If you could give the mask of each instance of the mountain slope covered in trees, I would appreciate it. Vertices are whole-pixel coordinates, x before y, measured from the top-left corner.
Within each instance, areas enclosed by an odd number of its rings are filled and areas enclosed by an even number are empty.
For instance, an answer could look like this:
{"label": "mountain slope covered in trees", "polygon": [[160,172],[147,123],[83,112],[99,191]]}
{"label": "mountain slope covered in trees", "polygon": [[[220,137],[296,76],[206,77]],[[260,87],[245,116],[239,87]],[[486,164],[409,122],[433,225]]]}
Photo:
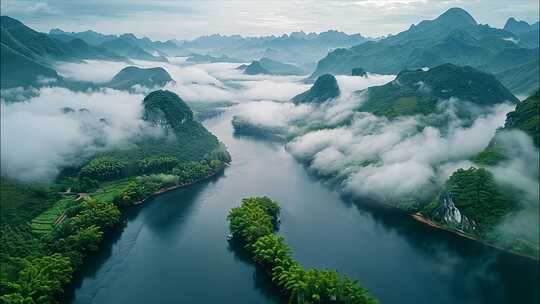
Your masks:
{"label": "mountain slope covered in trees", "polygon": [[497,103],[508,102],[517,103],[518,99],[493,76],[470,67],[462,67],[451,64],[445,64],[426,70],[408,70],[400,72],[394,81],[381,86],[371,87],[367,89],[368,96],[366,101],[360,106],[359,110],[389,117],[395,117],[403,115],[428,114],[435,112],[439,101],[454,98],[472,103],[478,106],[489,106]]}

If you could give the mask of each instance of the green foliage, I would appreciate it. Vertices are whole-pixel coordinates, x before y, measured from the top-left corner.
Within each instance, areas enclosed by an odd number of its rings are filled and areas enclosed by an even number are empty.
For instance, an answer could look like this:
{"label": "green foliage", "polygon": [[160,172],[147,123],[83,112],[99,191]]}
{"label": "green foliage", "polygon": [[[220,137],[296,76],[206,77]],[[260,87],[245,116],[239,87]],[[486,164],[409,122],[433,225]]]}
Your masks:
{"label": "green foliage", "polygon": [[242,205],[239,207],[231,209],[228,216],[229,223],[229,227],[233,235],[244,242],[245,242],[246,246],[250,246],[261,237],[271,234],[275,228],[274,225],[279,215],[279,207],[277,203],[266,197],[256,198],[247,198],[242,200]]}
{"label": "green foliage", "polygon": [[119,195],[130,182],[136,178],[123,178],[118,180],[102,182],[99,189],[91,193],[91,196],[99,201],[111,203],[115,197]]}
{"label": "green foliage", "polygon": [[187,104],[177,95],[169,91],[163,90],[159,90],[152,92],[145,97],[143,101],[144,108],[143,119],[163,127],[169,127],[176,130],[181,129],[186,122],[192,121],[193,117],[193,113]]}
{"label": "green foliage", "polygon": [[71,280],[73,269],[69,259],[59,254],[54,254],[47,256],[22,260],[23,266],[19,273],[16,281],[9,283],[10,293],[1,297],[2,302],[13,303],[56,303],[56,297],[63,292],[63,286]]}
{"label": "green foliage", "polygon": [[69,220],[72,225],[77,229],[83,229],[92,226],[97,226],[103,230],[107,230],[113,227],[119,220],[120,216],[120,212],[116,206],[112,204],[100,202],[91,198],[86,198],[80,205],[81,211]]}
{"label": "green foliage", "polygon": [[110,151],[104,154],[126,164],[128,169],[134,166],[135,170],[126,170],[125,174],[134,174],[139,173],[137,169],[138,162],[150,158],[167,158],[176,157],[178,163],[184,163],[206,159],[216,150],[221,150],[220,144],[216,137],[212,134],[202,125],[193,119],[193,113],[187,104],[179,97],[175,94],[169,91],[158,90],[147,95],[143,101],[144,110],[143,113],[143,119],[155,126],[161,128],[164,132],[166,136],[147,136],[141,135],[133,139],[133,144],[129,148]]}
{"label": "green foliage", "polygon": [[244,243],[246,248],[256,262],[270,274],[273,282],[278,285],[289,298],[289,303],[379,303],[375,299],[368,295],[367,291],[346,276],[341,276],[335,271],[311,269],[306,270],[292,259],[291,250],[282,237],[274,234],[280,209],[277,203],[266,197],[253,197],[243,199],[240,207],[232,208],[228,216],[230,230],[234,237]]}
{"label": "green foliage", "polygon": [[[187,106],[173,93],[167,92],[164,101],[159,93],[145,102],[146,119],[164,128],[168,136],[158,138],[139,136],[128,149],[110,151],[97,156],[81,168],[67,169],[55,186],[56,190],[21,184],[1,178],[1,191],[0,256],[0,285],[1,301],[8,303],[52,303],[58,299],[58,293],[69,279],[54,276],[42,284],[46,290],[31,294],[23,287],[35,284],[32,280],[40,270],[26,270],[30,261],[59,253],[69,266],[63,267],[70,273],[79,267],[90,252],[97,250],[105,232],[120,221],[120,211],[112,202],[115,198],[123,197],[123,203],[146,198],[162,187],[188,184],[207,177],[223,168],[223,162],[230,162],[230,156],[223,145],[199,123],[192,120],[192,114]],[[64,191],[69,188],[74,192],[90,192],[98,188],[91,197],[79,203],[72,198],[60,200],[55,191]],[[179,175],[157,174],[135,178],[121,178],[143,172],[173,172]],[[42,262],[35,267],[46,267]],[[64,220],[56,225],[56,219]]]}
{"label": "green foliage", "polygon": [[116,178],[122,176],[123,171],[126,166],[123,162],[111,157],[103,156],[105,157],[99,157],[92,160],[87,164],[81,168],[80,172],[80,176],[100,180],[108,180]]}
{"label": "green foliage", "polygon": [[54,228],[53,232],[47,240],[47,242],[51,251],[60,253],[69,258],[72,264],[75,268],[79,267],[89,252],[97,250],[98,246],[102,239],[104,232],[110,229],[120,221],[120,212],[116,206],[110,203],[101,202],[91,198],[87,198],[71,212],[69,217],[62,223]]}
{"label": "green foliage", "polygon": [[509,159],[505,154],[505,150],[502,146],[497,144],[496,141],[497,133],[487,147],[482,151],[473,157],[471,160],[478,164],[490,166],[494,166],[500,162]]}
{"label": "green foliage", "polygon": [[57,201],[53,206],[37,216],[31,220],[32,231],[36,233],[47,233],[52,231],[55,222],[64,212],[68,207],[70,205],[74,203],[74,197],[67,197]]}
{"label": "green foliage", "polygon": [[532,137],[534,143],[538,148],[540,145],[540,91],[537,90],[534,94],[523,101],[518,103],[515,110],[507,114],[507,116],[504,129],[518,129],[523,131]]}
{"label": "green foliage", "polygon": [[56,200],[56,195],[49,189],[40,186],[28,185],[2,178],[0,180],[0,207],[2,212],[0,212],[0,225],[2,226],[9,225],[13,227],[24,225],[36,216],[54,204]]}
{"label": "green foliage", "polygon": [[88,192],[96,189],[99,188],[99,182],[95,179],[90,178],[86,177],[81,177],[79,178],[71,178],[69,184],[72,192],[79,193],[84,192]]}
{"label": "green foliage", "polygon": [[479,232],[486,232],[498,224],[502,217],[517,208],[517,203],[510,199],[509,195],[503,196],[491,173],[483,168],[476,168],[472,167],[466,170],[459,169],[453,173],[451,177],[448,179],[446,187],[454,200],[456,207],[464,213],[468,217],[472,219],[478,224]]}
{"label": "green foliage", "polygon": [[403,115],[428,114],[436,111],[439,100],[444,100],[454,97],[462,101],[468,101],[480,106],[491,105],[507,101],[518,102],[518,99],[514,96],[491,75],[467,66],[463,67],[450,64],[444,64],[425,71],[421,70],[407,70],[400,72],[395,80],[384,85],[368,88],[368,100],[360,106],[360,110],[391,118]]}
{"label": "green foliage", "polygon": [[253,257],[256,262],[263,266],[271,269],[278,266],[290,265],[292,263],[291,250],[285,242],[283,236],[278,236],[274,234],[270,234],[261,237],[254,243],[253,250]]}
{"label": "green foliage", "polygon": [[178,159],[173,156],[164,156],[160,157],[154,157],[146,158],[142,159],[137,162],[138,171],[141,173],[165,172],[168,172],[178,164]]}
{"label": "green foliage", "polygon": [[[179,165],[170,170],[172,174],[156,174],[145,176],[140,176],[126,184],[113,198],[113,202],[119,206],[126,206],[138,201],[144,200],[160,189],[180,185],[190,184],[206,178],[219,170],[223,167],[223,161],[216,159],[205,160]],[[223,158],[227,157],[229,153],[223,152],[217,152],[212,156]],[[166,167],[170,167],[173,163],[172,158]]]}
{"label": "green foliage", "polygon": [[185,164],[179,165],[172,170],[172,174],[179,177],[179,184],[189,184],[205,178],[222,168],[222,162],[218,160],[214,159],[215,160],[205,160],[197,162],[192,162]]}
{"label": "green foliage", "polygon": [[43,244],[39,240],[32,232],[29,222],[35,217],[55,203],[56,195],[49,189],[33,185],[27,185],[17,182],[1,178],[0,183],[0,263],[0,292],[4,295],[7,282],[14,280],[20,267],[18,258],[41,255],[45,252]]}
{"label": "green foliage", "polygon": [[216,148],[209,154],[208,159],[213,160],[218,160],[218,161],[227,163],[231,162],[231,157],[227,150],[226,146],[222,143],[219,143],[218,147]]}
{"label": "green foliage", "polygon": [[493,166],[500,162],[508,159],[507,147],[502,144],[499,139],[504,132],[512,130],[521,130],[531,137],[535,146],[540,147],[540,91],[537,92],[523,101],[517,104],[515,110],[507,114],[506,120],[504,128],[499,129],[486,148],[471,159],[477,164]]}
{"label": "green foliage", "polygon": [[138,201],[142,200],[148,197],[158,190],[163,185],[159,182],[148,178],[138,178],[126,184],[127,185],[121,193],[113,199],[113,202],[119,206],[126,206]]}

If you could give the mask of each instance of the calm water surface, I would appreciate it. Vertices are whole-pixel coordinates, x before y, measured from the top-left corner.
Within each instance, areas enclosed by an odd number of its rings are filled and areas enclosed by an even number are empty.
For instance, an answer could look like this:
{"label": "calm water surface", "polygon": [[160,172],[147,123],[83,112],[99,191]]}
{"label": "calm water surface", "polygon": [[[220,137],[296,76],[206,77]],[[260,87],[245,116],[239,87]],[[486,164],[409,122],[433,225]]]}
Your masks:
{"label": "calm water surface", "polygon": [[306,267],[331,268],[357,279],[384,303],[428,303],[432,304],[477,303],[538,303],[539,263],[499,252],[445,232],[437,231],[396,212],[363,207],[361,202],[352,204],[309,175],[280,145],[242,137],[234,137],[230,123],[234,107],[226,113],[205,123],[227,145],[233,158],[232,166],[208,182],[161,195],[142,206],[132,208],[125,214],[125,224],[114,231],[97,254],[91,257],[68,294],[70,303],[118,304],[123,303],[278,303],[283,302],[265,275],[258,272],[245,256],[230,248],[225,239],[228,230],[226,218],[229,209],[238,205],[241,198],[256,195],[267,195],[279,201],[282,207],[282,221],[280,232],[293,249],[295,257]]}

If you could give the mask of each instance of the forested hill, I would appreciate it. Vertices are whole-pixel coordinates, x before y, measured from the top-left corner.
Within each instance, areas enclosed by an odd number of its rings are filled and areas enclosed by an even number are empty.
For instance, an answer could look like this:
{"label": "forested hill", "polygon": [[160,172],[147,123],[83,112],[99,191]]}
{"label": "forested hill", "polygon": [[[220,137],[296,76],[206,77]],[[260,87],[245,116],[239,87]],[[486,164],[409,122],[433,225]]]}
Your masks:
{"label": "forested hill", "polygon": [[177,95],[169,91],[163,90],[159,90],[150,93],[144,98],[143,102],[144,108],[143,119],[165,128],[172,128],[176,130],[182,128],[184,124],[188,123],[193,121],[193,113],[187,104]]}
{"label": "forested hill", "polygon": [[98,249],[102,240],[120,220],[121,211],[136,203],[140,203],[154,195],[171,189],[190,185],[208,178],[221,171],[230,160],[230,156],[218,139],[193,118],[192,110],[174,93],[160,90],[150,93],[143,101],[143,119],[159,131],[146,134],[144,130],[132,138],[129,144],[98,153],[69,166],[64,166],[54,182],[40,186],[19,182],[6,177],[0,178],[0,239],[2,243],[0,250],[0,303],[57,303],[62,300],[63,289],[73,280],[74,273],[79,270],[88,256]]}
{"label": "forested hill", "polygon": [[540,147],[540,90],[535,93],[523,101],[518,103],[515,110],[507,114],[507,117],[504,128],[505,130],[518,129],[523,131],[530,136],[537,147]]}
{"label": "forested hill", "polygon": [[326,74],[319,77],[310,89],[292,98],[292,101],[297,104],[302,103],[321,103],[334,98],[338,97],[340,94],[340,90],[335,77],[329,74]]}
{"label": "forested hill", "polygon": [[138,86],[150,88],[161,87],[165,86],[169,82],[173,81],[173,80],[167,71],[161,67],[151,68],[141,68],[133,66],[129,66],[124,68],[113,77],[107,84],[107,86],[113,88],[121,90],[128,90],[133,89],[134,86]]}
{"label": "forested hill", "polygon": [[487,106],[504,102],[518,103],[518,99],[493,76],[468,66],[464,67],[448,64],[444,64],[430,69],[408,70],[400,72],[394,81],[381,86],[367,88],[368,100],[360,106],[360,110],[390,117],[394,117],[402,115],[427,114],[434,112],[438,101],[453,98],[472,103],[479,106]]}
{"label": "forested hill", "polygon": [[[540,249],[538,245],[538,226],[531,225],[526,218],[534,218],[538,212],[538,194],[534,195],[528,194],[511,182],[502,183],[500,176],[497,180],[493,173],[510,164],[514,166],[525,159],[532,168],[528,174],[530,178],[538,183],[538,153],[540,133],[540,100],[538,91],[532,96],[517,104],[516,109],[508,114],[504,127],[498,130],[486,149],[473,158],[474,166],[467,169],[459,169],[451,175],[437,200],[426,206],[422,212],[435,221],[451,228],[460,230],[480,237],[485,240],[515,251],[521,253],[536,257],[540,256]],[[504,221],[513,218],[521,225],[528,228],[521,232],[503,231],[499,227]],[[509,134],[516,129],[524,132],[533,140],[534,148],[524,145],[519,138],[518,134]],[[521,169],[523,171],[527,171],[526,167]]]}

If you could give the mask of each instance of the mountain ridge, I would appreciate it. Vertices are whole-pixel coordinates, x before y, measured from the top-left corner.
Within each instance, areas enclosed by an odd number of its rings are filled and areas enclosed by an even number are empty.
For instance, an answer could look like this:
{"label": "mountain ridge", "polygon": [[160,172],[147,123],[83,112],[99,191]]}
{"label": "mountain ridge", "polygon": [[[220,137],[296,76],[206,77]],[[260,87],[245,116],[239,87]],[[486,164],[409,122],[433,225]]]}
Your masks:
{"label": "mountain ridge", "polygon": [[[437,66],[446,63],[479,68],[486,72],[493,72],[494,66],[489,66],[501,52],[514,49],[534,49],[539,47],[529,40],[525,41],[519,37],[507,31],[479,24],[464,9],[452,8],[432,20],[424,20],[404,31],[397,34],[378,41],[369,41],[347,49],[339,48],[329,53],[319,61],[315,70],[307,80],[313,81],[318,76],[328,73],[337,75],[342,74],[350,74],[353,67],[361,66],[368,72],[383,74],[396,74],[403,70]],[[514,93],[522,94],[528,92],[523,92],[511,82],[504,81]],[[525,77],[520,77],[519,81],[525,81]],[[535,57],[539,56],[537,51]]]}

